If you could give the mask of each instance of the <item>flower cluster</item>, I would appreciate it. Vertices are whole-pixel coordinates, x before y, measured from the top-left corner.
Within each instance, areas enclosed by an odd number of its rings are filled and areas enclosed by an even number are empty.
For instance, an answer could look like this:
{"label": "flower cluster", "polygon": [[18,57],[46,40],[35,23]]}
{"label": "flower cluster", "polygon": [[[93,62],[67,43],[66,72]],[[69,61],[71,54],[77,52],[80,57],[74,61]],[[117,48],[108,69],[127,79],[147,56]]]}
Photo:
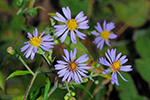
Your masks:
{"label": "flower cluster", "polygon": [[[63,49],[65,56],[61,56],[63,57],[65,61],[59,60],[57,60],[57,64],[53,66],[56,68],[54,69],[59,71],[58,72],[59,77],[63,77],[62,79],[63,83],[65,81],[70,82],[70,80],[73,80],[78,84],[84,81],[83,80],[82,77],[87,77],[87,75],[85,75],[89,72],[85,70],[92,68],[91,67],[86,65],[89,63],[85,63],[90,59],[88,58],[86,53],[78,58],[76,58],[77,50],[75,47],[73,52],[71,49],[70,54],[67,49]],[[63,43],[67,36],[68,35],[70,35],[72,43],[76,44],[77,43],[76,34],[80,39],[85,39],[86,35],[77,30],[82,29],[89,29],[87,17],[86,15],[85,17],[83,11],[79,12],[75,18],[71,18],[71,12],[69,8],[69,7],[64,8],[63,6],[62,11],[65,17],[63,17],[60,13],[56,12],[56,16],[52,17],[56,20],[63,23],[63,25],[54,25],[55,31],[55,36],[60,37],[61,43]],[[115,84],[119,85],[117,77],[117,72],[123,80],[126,81],[120,73],[119,71],[122,71],[127,72],[132,71],[131,65],[124,65],[128,60],[125,55],[121,57],[122,52],[121,54],[120,52],[116,57],[116,49],[113,49],[109,50],[108,48],[107,52],[109,53],[105,53],[106,56],[108,60],[102,57],[99,60],[100,63],[104,65],[109,67],[109,68],[103,71],[102,74],[112,73],[112,77],[111,82],[112,84],[117,83]],[[41,48],[46,51],[51,52],[50,48],[53,48],[54,42],[52,42],[53,40],[49,34],[44,36],[45,31],[40,35],[38,35],[37,27],[33,33],[33,37],[28,31],[27,35],[28,34],[29,41],[25,42],[25,46],[21,47],[21,52],[26,51],[24,54],[27,59],[30,55],[32,60],[33,59],[38,49]],[[112,22],[106,24],[106,20],[104,20],[103,25],[103,29],[101,26],[99,22],[97,22],[97,26],[95,26],[95,29],[99,32],[93,31],[92,30],[91,34],[97,36],[93,42],[95,44],[97,44],[97,48],[102,49],[105,41],[108,46],[111,46],[109,42],[110,42],[110,39],[115,39],[117,36],[112,31],[115,27],[114,23]]]}
{"label": "flower cluster", "polygon": [[56,31],[55,35],[58,37],[61,36],[61,42],[65,42],[64,41],[66,38],[68,34],[69,33],[70,33],[71,39],[72,42],[76,44],[77,42],[76,38],[75,33],[80,37],[78,38],[85,39],[84,37],[87,36],[79,31],[77,30],[80,29],[88,29],[89,27],[87,23],[88,23],[87,16],[84,16],[84,14],[82,10],[75,18],[71,18],[71,12],[69,8],[69,7],[64,8],[64,7],[62,8],[63,14],[64,14],[66,18],[63,17],[60,13],[56,12],[57,18],[56,16],[52,17],[56,20],[64,23],[64,25],[56,25],[53,27],[57,29],[54,30]]}
{"label": "flower cluster", "polygon": [[58,71],[59,77],[60,77],[64,76],[62,80],[63,81],[65,81],[67,79],[68,84],[71,79],[72,77],[72,81],[73,80],[78,84],[81,82],[79,81],[83,82],[82,78],[81,77],[81,76],[85,77],[88,76],[84,73],[89,73],[84,69],[89,69],[92,67],[87,66],[87,63],[83,63],[87,61],[88,61],[89,57],[88,59],[87,54],[82,55],[82,56],[75,60],[77,51],[75,47],[74,49],[74,53],[71,49],[70,54],[69,53],[66,49],[62,50],[64,51],[65,56],[61,56],[63,57],[65,61],[58,60],[57,63],[59,63],[54,66],[55,68],[55,70],[61,70],[59,71]]}
{"label": "flower cluster", "polygon": [[104,74],[108,73],[112,71],[112,78],[111,82],[112,84],[117,83],[115,84],[119,85],[117,77],[117,72],[119,74],[121,78],[125,81],[128,81],[125,79],[124,78],[120,73],[119,70],[122,71],[127,72],[132,71],[131,65],[124,65],[123,67],[123,63],[124,64],[129,60],[125,57],[127,56],[125,55],[121,57],[121,54],[123,53],[119,53],[116,57],[116,49],[111,49],[111,52],[108,48],[108,55],[106,52],[105,54],[108,60],[108,61],[104,58],[103,57],[99,59],[99,62],[104,65],[110,67],[110,68],[103,71],[102,74]]}
{"label": "flower cluster", "polygon": [[53,40],[49,34],[44,36],[43,36],[45,32],[44,30],[40,36],[38,35],[38,31],[36,27],[35,30],[33,32],[33,37],[28,31],[28,36],[30,40],[31,41],[24,42],[24,44],[27,44],[21,48],[21,52],[25,51],[26,49],[26,52],[24,54],[27,59],[30,55],[31,56],[31,60],[33,60],[36,52],[37,52],[38,48],[39,47],[46,51],[50,52],[51,50],[48,48],[53,48],[53,45],[56,43],[52,42]]}
{"label": "flower cluster", "polygon": [[113,22],[109,23],[106,24],[106,22],[104,19],[103,26],[103,30],[100,24],[98,22],[96,27],[95,25],[95,29],[100,33],[94,32],[92,32],[90,33],[96,36],[97,36],[93,42],[95,44],[97,44],[97,48],[100,48],[100,51],[103,47],[105,41],[107,45],[110,46],[109,41],[109,39],[114,39],[118,36],[113,33],[112,32],[111,30],[115,28],[115,26]]}

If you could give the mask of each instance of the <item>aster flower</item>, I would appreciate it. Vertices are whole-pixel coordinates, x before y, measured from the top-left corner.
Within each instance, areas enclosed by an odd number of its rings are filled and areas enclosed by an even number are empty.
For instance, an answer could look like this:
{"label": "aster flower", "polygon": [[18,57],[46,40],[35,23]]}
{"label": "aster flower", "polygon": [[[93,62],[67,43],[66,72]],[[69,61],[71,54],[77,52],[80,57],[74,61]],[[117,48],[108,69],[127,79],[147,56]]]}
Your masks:
{"label": "aster flower", "polygon": [[110,46],[109,40],[110,41],[109,39],[114,39],[118,36],[113,33],[112,32],[111,30],[115,28],[115,26],[113,22],[107,23],[106,25],[106,20],[104,20],[103,25],[103,30],[101,26],[97,21],[97,26],[95,26],[95,28],[98,32],[99,33],[95,32],[92,32],[90,33],[96,36],[97,36],[93,42],[95,44],[97,44],[97,48],[100,48],[100,50],[103,48],[104,44],[105,41],[107,45]]}
{"label": "aster flower", "polygon": [[109,67],[111,67],[107,69],[102,72],[102,74],[106,74],[107,73],[112,72],[112,76],[110,77],[112,77],[111,82],[112,84],[117,83],[115,84],[119,85],[117,77],[117,73],[119,74],[121,78],[125,81],[127,81],[120,73],[119,71],[122,71],[127,72],[132,71],[131,65],[122,65],[124,64],[129,60],[125,57],[127,56],[125,55],[121,57],[121,54],[123,53],[119,53],[116,57],[116,49],[111,49],[111,52],[109,49],[107,50],[108,54],[106,52],[105,54],[108,60],[108,61],[104,58],[103,57],[99,59],[99,62],[104,65]]}
{"label": "aster flower", "polygon": [[72,81],[73,80],[78,84],[80,84],[80,82],[84,82],[83,81],[81,76],[86,77],[88,76],[84,73],[89,73],[85,70],[88,69],[92,68],[86,65],[88,64],[84,63],[84,62],[88,61],[89,57],[87,57],[87,54],[82,55],[82,56],[75,60],[77,51],[75,47],[74,49],[74,53],[71,49],[70,54],[69,53],[66,49],[63,50],[65,55],[66,56],[61,56],[63,57],[65,61],[58,60],[57,63],[59,63],[54,66],[55,68],[55,70],[60,70],[58,71],[59,77],[62,77],[63,76],[62,82],[63,81],[67,80],[68,84],[71,79],[72,77]]}
{"label": "aster flower", "polygon": [[71,18],[71,12],[69,8],[70,7],[64,7],[62,8],[63,14],[64,14],[66,18],[63,17],[60,13],[56,12],[57,18],[55,15],[53,18],[58,21],[64,23],[63,25],[56,25],[54,26],[56,33],[54,34],[58,37],[61,36],[61,43],[65,41],[63,40],[65,40],[67,35],[69,34],[67,33],[70,33],[71,39],[72,42],[76,44],[77,43],[75,33],[80,37],[78,38],[85,39],[84,37],[87,36],[79,31],[77,30],[80,29],[88,29],[89,27],[87,23],[88,23],[87,16],[84,16],[84,14],[82,10],[75,18]]}
{"label": "aster flower", "polygon": [[28,33],[28,37],[30,40],[26,42],[23,43],[26,45],[21,48],[21,52],[25,51],[26,49],[26,52],[24,54],[27,59],[30,55],[31,59],[32,60],[33,60],[36,52],[37,52],[38,48],[39,47],[46,51],[50,52],[51,50],[48,48],[53,48],[52,44],[53,45],[56,43],[52,42],[53,40],[49,34],[44,36],[43,36],[45,32],[44,30],[40,36],[38,36],[38,31],[36,27],[35,30],[33,32],[33,37],[28,31],[27,35]]}

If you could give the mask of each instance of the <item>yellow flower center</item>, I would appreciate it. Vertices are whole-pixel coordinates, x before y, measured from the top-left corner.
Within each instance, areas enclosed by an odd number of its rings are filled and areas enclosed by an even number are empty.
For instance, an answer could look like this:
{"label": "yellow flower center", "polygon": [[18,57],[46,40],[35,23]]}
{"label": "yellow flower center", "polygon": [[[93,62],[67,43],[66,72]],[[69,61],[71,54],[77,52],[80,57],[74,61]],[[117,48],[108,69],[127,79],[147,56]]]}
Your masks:
{"label": "yellow flower center", "polygon": [[68,70],[75,71],[77,68],[77,64],[74,62],[70,62],[68,68],[70,69]]}
{"label": "yellow flower center", "polygon": [[67,21],[67,26],[69,30],[76,30],[78,26],[76,20],[75,19],[71,19]]}
{"label": "yellow flower center", "polygon": [[105,41],[105,39],[108,40],[110,33],[111,32],[109,32],[105,30],[105,32],[104,30],[101,34],[101,36]]}
{"label": "yellow flower center", "polygon": [[112,63],[114,64],[111,65],[111,69],[115,72],[119,70],[121,66],[119,59],[118,61]]}
{"label": "yellow flower center", "polygon": [[30,42],[29,42],[32,46],[36,47],[40,45],[41,45],[42,42],[41,37],[41,36],[37,37],[30,38]]}

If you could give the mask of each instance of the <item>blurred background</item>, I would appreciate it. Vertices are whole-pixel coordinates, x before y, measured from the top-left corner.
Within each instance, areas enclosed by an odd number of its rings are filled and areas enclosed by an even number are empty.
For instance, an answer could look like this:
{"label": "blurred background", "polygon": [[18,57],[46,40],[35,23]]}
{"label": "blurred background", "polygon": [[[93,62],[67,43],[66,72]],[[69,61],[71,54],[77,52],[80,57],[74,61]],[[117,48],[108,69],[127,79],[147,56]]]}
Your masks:
{"label": "blurred background", "polygon": [[[7,46],[13,46],[20,55],[24,54],[20,52],[20,48],[25,44],[23,42],[28,40],[25,34],[29,31],[31,34],[36,26],[38,27],[40,33],[44,30],[49,30],[49,27],[51,27],[50,19],[51,15],[47,13],[55,13],[56,11],[62,14],[61,8],[67,6],[71,9],[72,17],[75,17],[81,10],[88,17],[90,29],[84,32],[87,34],[86,40],[80,40],[92,56],[95,62],[99,63],[99,57],[104,56],[104,52],[109,48],[117,48],[117,53],[121,52],[129,58],[128,64],[132,64],[133,71],[129,73],[120,73],[130,82],[124,82],[118,75],[118,79],[120,84],[119,86],[113,85],[105,78],[99,77],[93,78],[100,83],[95,84],[91,81],[83,85],[90,91],[94,98],[91,98],[86,92],[79,88],[75,88],[76,96],[77,100],[150,100],[150,0],[35,0],[33,7],[42,6],[45,10],[41,9],[37,9],[37,11],[29,12],[34,15],[26,17],[27,16],[19,13],[20,7],[23,11],[29,4],[29,0],[24,0],[24,6],[18,4],[18,2],[22,0],[0,0],[0,100],[21,100],[20,98],[24,95],[28,85],[31,79],[31,75],[20,76],[11,78],[12,79],[6,80],[6,79],[13,71],[18,70],[26,70],[22,63],[14,56],[7,54]],[[111,47],[107,47],[106,44],[103,50],[97,49],[95,44],[91,43],[95,38],[95,36],[89,35],[91,31],[95,30],[94,27],[96,24],[98,22],[102,24],[104,20],[115,23],[115,28],[113,31],[118,37],[114,40],[111,41]],[[38,75],[38,76],[32,88],[30,93],[37,93],[37,97],[42,90],[45,84],[44,79],[45,75]],[[23,58],[27,63],[34,72],[40,63],[42,59],[40,55],[36,55],[34,60],[26,59],[24,56]],[[58,89],[48,98],[51,100],[63,100],[64,95],[68,92],[65,90]],[[65,46],[59,43],[59,44],[55,46],[53,55],[57,59],[62,59],[61,54],[63,54],[62,50]],[[51,80],[51,84],[53,85],[54,78],[55,74],[51,73],[49,76]],[[48,71],[46,63],[42,69],[44,71]]]}

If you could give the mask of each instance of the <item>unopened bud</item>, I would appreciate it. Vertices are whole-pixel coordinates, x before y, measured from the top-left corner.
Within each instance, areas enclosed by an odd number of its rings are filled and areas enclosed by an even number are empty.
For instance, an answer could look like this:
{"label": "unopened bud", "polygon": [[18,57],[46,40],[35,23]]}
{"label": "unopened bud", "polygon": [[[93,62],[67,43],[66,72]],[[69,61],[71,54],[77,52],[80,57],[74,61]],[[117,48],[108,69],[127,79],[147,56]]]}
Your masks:
{"label": "unopened bud", "polygon": [[71,92],[71,96],[75,96],[75,92]]}
{"label": "unopened bud", "polygon": [[54,40],[54,42],[57,46],[58,43],[58,40]]}
{"label": "unopened bud", "polygon": [[7,50],[8,53],[12,55],[16,54],[15,53],[15,49],[14,51],[13,47],[8,47]]}
{"label": "unopened bud", "polygon": [[94,83],[97,85],[98,83],[99,85],[99,81],[97,79]]}
{"label": "unopened bud", "polygon": [[68,95],[65,95],[64,98],[66,100],[70,99],[69,98]]}
{"label": "unopened bud", "polygon": [[77,100],[73,97],[70,97],[69,100]]}

